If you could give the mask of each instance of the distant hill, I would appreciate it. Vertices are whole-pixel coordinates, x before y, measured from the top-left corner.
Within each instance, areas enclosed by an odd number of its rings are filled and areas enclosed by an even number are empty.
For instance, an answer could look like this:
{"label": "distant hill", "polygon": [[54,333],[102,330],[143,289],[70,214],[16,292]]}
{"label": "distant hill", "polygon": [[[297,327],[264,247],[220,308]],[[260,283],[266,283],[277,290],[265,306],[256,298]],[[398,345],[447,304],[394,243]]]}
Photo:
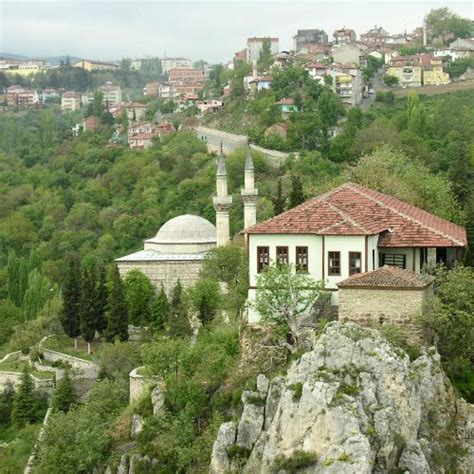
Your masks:
{"label": "distant hill", "polygon": [[[9,53],[0,53],[0,58],[10,59],[15,60],[26,60],[30,59],[35,60],[42,60],[52,65],[60,65],[61,61],[65,61],[68,57],[67,55],[60,56],[40,57],[35,56],[35,57]],[[79,61],[81,58],[74,56],[69,56],[69,60],[72,63]]]}
{"label": "distant hill", "polygon": [[4,53],[0,52],[0,58],[8,59],[25,60],[29,58],[26,56],[16,54]]}

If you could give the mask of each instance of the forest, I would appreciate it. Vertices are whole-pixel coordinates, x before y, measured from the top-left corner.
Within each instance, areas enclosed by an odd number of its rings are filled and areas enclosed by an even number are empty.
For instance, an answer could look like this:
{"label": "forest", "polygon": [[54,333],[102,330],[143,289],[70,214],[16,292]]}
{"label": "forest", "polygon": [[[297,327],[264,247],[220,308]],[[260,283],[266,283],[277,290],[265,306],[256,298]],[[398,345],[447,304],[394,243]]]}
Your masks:
{"label": "forest", "polygon": [[[58,385],[53,401],[54,411],[41,447],[37,472],[89,472],[95,467],[117,463],[120,447],[129,441],[129,424],[133,410],[147,420],[134,448],[159,460],[166,472],[206,471],[211,447],[219,423],[236,415],[242,389],[253,385],[260,370],[272,375],[285,369],[293,358],[286,353],[269,368],[259,358],[249,362],[240,350],[241,311],[246,289],[245,251],[239,233],[243,226],[241,192],[246,149],[235,150],[226,157],[229,189],[235,199],[231,214],[232,247],[210,254],[199,282],[187,292],[177,286],[171,295],[155,292],[143,274],[133,275],[119,282],[113,259],[142,248],[143,239],[153,236],[165,221],[183,213],[194,213],[214,221],[213,200],[216,158],[189,129],[174,133],[142,152],[111,143],[112,129],[104,125],[97,131],[71,137],[70,128],[78,118],[52,109],[1,113],[0,118],[0,344],[2,354],[35,346],[41,337],[54,333],[60,338],[76,337],[92,345],[92,352],[83,346],[84,355],[101,363],[100,377],[86,402],[79,403],[71,394],[69,379]],[[392,195],[466,227],[469,241],[474,243],[474,92],[421,97],[414,93],[404,100],[383,93],[366,113],[356,108],[343,112],[324,91],[307,88],[304,94],[316,94],[308,118],[319,116],[323,122],[303,120],[294,127],[308,125],[304,135],[317,137],[324,146],[301,149],[277,166],[255,152],[256,185],[259,189],[258,220],[264,220],[349,179]],[[472,370],[472,305],[474,248],[469,248],[464,257],[465,266],[439,275],[441,290],[431,318],[423,323],[442,336],[439,348],[447,372],[461,394],[471,401],[474,393],[474,374]],[[15,459],[27,457],[45,407],[41,397],[33,391],[25,373],[21,399],[6,391],[0,396],[1,433],[5,439],[18,438],[0,457],[8,472],[16,472]],[[127,407],[127,374],[137,365],[166,381],[166,408],[161,417],[152,417],[149,397],[133,407]],[[131,342],[123,321],[152,328],[138,344]],[[190,346],[191,329],[182,316],[194,312],[203,324],[195,344]],[[345,114],[341,132],[333,139],[324,131]],[[72,306],[79,316],[73,332],[65,322]],[[106,327],[113,316],[123,315],[122,326]],[[294,79],[282,77],[282,95]],[[397,344],[407,344],[396,334],[389,334]],[[227,285],[228,293],[222,296],[220,283]],[[96,329],[100,335],[100,344],[94,341]],[[86,307],[91,299],[101,304]],[[93,321],[87,320],[86,314],[97,315]],[[220,316],[224,310],[230,322]]]}

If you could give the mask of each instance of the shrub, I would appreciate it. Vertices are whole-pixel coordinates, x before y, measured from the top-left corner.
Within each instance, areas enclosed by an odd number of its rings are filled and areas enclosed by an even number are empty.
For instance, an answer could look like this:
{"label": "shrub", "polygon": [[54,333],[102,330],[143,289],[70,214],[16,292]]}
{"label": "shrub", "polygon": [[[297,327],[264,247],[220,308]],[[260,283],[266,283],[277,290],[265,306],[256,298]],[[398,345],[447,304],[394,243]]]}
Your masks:
{"label": "shrub", "polygon": [[308,467],[316,463],[318,459],[316,453],[299,450],[295,450],[289,457],[283,455],[276,457],[273,466],[273,472],[277,472],[281,470],[285,470],[290,474],[296,473],[300,469]]}
{"label": "shrub", "polygon": [[293,401],[297,402],[298,401],[301,399],[302,393],[303,384],[301,382],[297,382],[299,383],[292,384],[288,387],[293,391]]}

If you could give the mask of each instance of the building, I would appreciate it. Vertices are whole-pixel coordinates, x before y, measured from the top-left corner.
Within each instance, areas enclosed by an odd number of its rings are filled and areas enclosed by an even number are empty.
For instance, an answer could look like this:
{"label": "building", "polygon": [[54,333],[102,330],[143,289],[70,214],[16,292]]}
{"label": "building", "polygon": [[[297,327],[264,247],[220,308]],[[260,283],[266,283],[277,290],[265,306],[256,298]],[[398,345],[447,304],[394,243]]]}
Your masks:
{"label": "building", "polygon": [[[230,241],[229,211],[232,204],[232,198],[227,191],[227,174],[224,155],[221,148],[221,153],[218,159],[216,178],[216,195],[212,198],[216,214],[216,226],[207,220],[199,216],[187,214],[176,217],[166,222],[159,230],[156,236],[144,241],[144,249],[116,260],[120,275],[125,276],[131,269],[138,269],[147,275],[156,288],[160,289],[162,285],[169,294],[178,280],[186,287],[190,286],[198,279],[204,258],[209,250],[219,246],[225,245]],[[256,204],[258,191],[254,186],[254,173],[252,157],[249,149],[245,165],[245,185],[241,192],[244,203],[244,221],[250,225],[254,225],[256,221]]]}
{"label": "building", "polygon": [[56,101],[60,99],[61,95],[59,91],[55,89],[44,89],[41,95],[43,104],[53,101]]}
{"label": "building", "polygon": [[142,67],[142,59],[133,59],[130,64],[130,67],[131,71],[140,71]]}
{"label": "building", "polygon": [[274,37],[254,37],[247,39],[247,45],[246,52],[247,56],[246,59],[249,64],[255,64],[258,62],[263,46],[266,41],[270,41],[270,48],[272,54],[277,54],[279,51],[279,39]]}
{"label": "building", "polygon": [[147,105],[136,102],[129,102],[124,105],[123,108],[126,112],[128,120],[135,122],[143,122],[145,119],[147,109]]}
{"label": "building", "polygon": [[13,74],[17,74],[24,77],[39,73],[50,68],[42,61],[24,61],[22,62],[17,62],[11,63],[9,67],[5,71]]}
{"label": "building", "polygon": [[284,213],[244,230],[248,249],[250,283],[248,296],[250,304],[249,322],[258,321],[259,316],[252,307],[256,294],[257,277],[269,263],[292,264],[301,271],[307,272],[314,280],[325,282],[326,289],[331,292],[333,305],[338,303],[337,285],[353,275],[374,270],[385,265],[398,267],[419,273],[425,264],[444,263],[450,266],[460,259],[464,248],[467,244],[466,232],[464,228],[440,218],[392,197],[349,182],[316,197]]}
{"label": "building", "polygon": [[397,77],[400,85],[404,87],[419,87],[423,85],[435,85],[446,84],[450,82],[449,75],[443,71],[443,63],[440,58],[436,58],[431,54],[419,54],[419,55],[391,57],[387,70],[387,74]]}
{"label": "building", "polygon": [[81,105],[81,96],[79,93],[72,91],[67,91],[62,95],[61,104],[61,109],[64,111],[72,111],[79,110]]}
{"label": "building", "polygon": [[449,47],[453,49],[467,49],[473,51],[474,51],[474,39],[457,39],[451,43],[450,42]]}
{"label": "building", "polygon": [[359,324],[392,324],[405,325],[410,323],[414,317],[423,313],[426,308],[426,304],[433,293],[434,276],[422,274],[392,266],[384,266],[371,271],[353,275],[337,284],[338,290],[338,307],[339,319],[343,321],[353,321]]}
{"label": "building", "polygon": [[328,65],[321,63],[318,62],[314,63],[306,64],[304,67],[312,78],[317,81],[321,84],[324,84],[326,75],[327,75],[327,71],[329,67]]}
{"label": "building", "polygon": [[364,55],[363,51],[357,46],[354,44],[341,43],[333,46],[331,50],[331,54],[334,62],[337,63],[348,65],[360,66],[361,62],[361,59]]}
{"label": "building", "polygon": [[206,112],[210,112],[214,113],[217,112],[223,108],[223,104],[222,100],[212,99],[207,99],[209,100],[197,101],[196,105],[201,114],[205,113]]}
{"label": "building", "polygon": [[303,49],[307,49],[312,46],[319,44],[328,42],[328,37],[327,33],[323,30],[319,29],[307,29],[303,30],[297,30],[296,34],[293,38],[295,52]]}
{"label": "building", "polygon": [[174,131],[173,125],[167,122],[161,124],[157,124],[153,122],[145,122],[131,125],[128,130],[128,144],[131,149],[140,149],[145,150],[152,146],[154,138],[160,139],[164,136]]}
{"label": "building", "polygon": [[100,122],[98,118],[94,116],[88,116],[81,122],[75,125],[72,129],[74,135],[76,136],[83,132],[89,131],[92,132],[96,131],[100,126]]}
{"label": "building", "polygon": [[144,88],[144,95],[146,96],[157,97],[159,94],[160,86],[160,82],[158,81],[152,81],[148,83],[147,83]]}
{"label": "building", "polygon": [[423,85],[439,85],[446,84],[450,83],[450,78],[448,73],[444,72],[443,67],[443,61],[439,58],[435,58],[431,55],[427,55],[426,61],[422,63]]}
{"label": "building", "polygon": [[371,29],[366,33],[360,36],[360,42],[370,46],[380,46],[384,45],[386,40],[389,35],[389,33],[382,28],[376,26]]}
{"label": "building", "polygon": [[116,85],[109,81],[108,81],[103,85],[98,87],[98,91],[103,94],[103,102],[111,105],[120,103],[122,100],[122,95],[120,86]]}
{"label": "building", "polygon": [[201,82],[193,83],[195,82],[185,82],[181,83],[178,83],[174,85],[172,90],[174,99],[185,96],[192,96],[197,95],[199,91],[203,89],[203,83]]}
{"label": "building", "polygon": [[179,57],[177,58],[165,58],[161,59],[161,64],[163,73],[168,74],[171,69],[184,68],[190,68],[192,67],[192,63],[190,59],[188,59]]}
{"label": "building", "polygon": [[247,61],[247,49],[242,49],[244,50],[239,51],[234,54],[234,63],[237,61]]}
{"label": "building", "polygon": [[6,93],[7,106],[9,107],[13,107],[17,105],[18,105],[17,100],[17,95],[20,93],[25,91],[25,90],[22,86],[18,85],[12,85],[7,88]]}
{"label": "building", "polygon": [[332,79],[330,86],[333,91],[338,94],[344,104],[348,106],[357,106],[362,102],[363,94],[363,86],[362,73],[360,69],[356,67],[338,64],[333,64],[325,70],[325,75],[330,76]]}
{"label": "building", "polygon": [[35,107],[40,107],[40,100],[39,95],[37,91],[29,90],[24,90],[20,91],[16,94],[16,104],[19,108],[24,109]]}
{"label": "building", "polygon": [[354,43],[356,40],[356,34],[354,30],[345,28],[344,28],[334,31],[333,36],[336,44],[347,44]]}
{"label": "building", "polygon": [[265,76],[258,77],[254,77],[252,76],[248,82],[248,87],[251,92],[258,92],[262,90],[266,90],[271,88],[272,79],[273,79],[271,75],[263,75]]}
{"label": "building", "polygon": [[204,81],[205,77],[205,72],[203,69],[185,68],[173,68],[168,71],[169,81],[173,83],[182,82],[197,82]]}
{"label": "building", "polygon": [[275,105],[279,110],[282,114],[288,114],[294,112],[298,112],[298,108],[295,104],[294,100],[291,98],[285,98],[276,102]]}
{"label": "building", "polygon": [[115,71],[119,69],[119,67],[117,64],[105,62],[96,61],[83,59],[71,65],[74,67],[81,68],[89,72],[94,71]]}

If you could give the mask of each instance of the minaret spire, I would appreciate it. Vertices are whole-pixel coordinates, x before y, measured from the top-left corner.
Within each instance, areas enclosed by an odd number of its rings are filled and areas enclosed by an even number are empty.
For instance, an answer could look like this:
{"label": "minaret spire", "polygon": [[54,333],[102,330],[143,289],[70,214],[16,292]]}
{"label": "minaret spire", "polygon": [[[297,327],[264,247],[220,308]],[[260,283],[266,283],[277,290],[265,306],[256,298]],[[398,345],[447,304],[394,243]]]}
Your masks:
{"label": "minaret spire", "polygon": [[217,242],[217,246],[223,246],[228,244],[230,239],[230,233],[229,212],[232,202],[232,196],[228,196],[227,180],[227,176],[224,153],[223,152],[222,141],[220,147],[220,152],[217,163],[216,182],[216,194],[213,198],[213,202],[216,213]]}
{"label": "minaret spire", "polygon": [[256,224],[256,206],[258,198],[258,190],[255,186],[254,172],[254,168],[250,145],[250,140],[248,144],[246,162],[245,160],[244,181],[244,188],[241,189],[241,194],[244,205],[244,228],[250,227]]}

